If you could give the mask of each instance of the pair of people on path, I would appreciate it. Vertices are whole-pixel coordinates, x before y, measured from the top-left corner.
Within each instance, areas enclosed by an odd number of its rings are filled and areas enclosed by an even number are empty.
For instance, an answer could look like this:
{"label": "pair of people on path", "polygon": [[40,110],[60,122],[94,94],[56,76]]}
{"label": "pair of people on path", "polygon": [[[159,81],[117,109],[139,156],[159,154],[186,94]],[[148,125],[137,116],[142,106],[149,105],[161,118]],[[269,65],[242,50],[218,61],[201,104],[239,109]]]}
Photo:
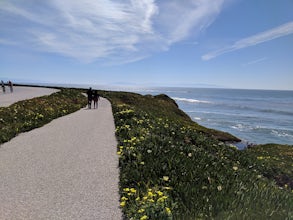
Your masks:
{"label": "pair of people on path", "polygon": [[94,108],[98,108],[98,100],[100,99],[100,95],[98,94],[96,90],[94,92],[91,87],[90,87],[88,91],[87,90],[88,102],[88,108],[91,109],[92,103],[93,100],[94,102]]}
{"label": "pair of people on path", "polygon": [[[5,82],[4,84],[3,80],[1,80],[1,85],[3,93],[6,93]],[[10,88],[10,92],[13,93],[13,85],[11,81],[7,82],[7,83]]]}

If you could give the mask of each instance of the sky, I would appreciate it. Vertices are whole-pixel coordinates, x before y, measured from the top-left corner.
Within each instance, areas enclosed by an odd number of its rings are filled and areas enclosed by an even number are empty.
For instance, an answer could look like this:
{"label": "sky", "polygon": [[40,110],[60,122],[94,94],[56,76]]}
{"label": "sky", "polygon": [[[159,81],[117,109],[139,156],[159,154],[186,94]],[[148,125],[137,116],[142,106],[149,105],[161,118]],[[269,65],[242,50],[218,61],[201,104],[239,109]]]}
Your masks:
{"label": "sky", "polygon": [[99,0],[42,0],[0,0],[0,79],[22,82],[41,82],[67,84],[124,85],[141,86],[177,86],[200,87],[222,87],[233,88],[293,90],[293,0],[287,0]]}

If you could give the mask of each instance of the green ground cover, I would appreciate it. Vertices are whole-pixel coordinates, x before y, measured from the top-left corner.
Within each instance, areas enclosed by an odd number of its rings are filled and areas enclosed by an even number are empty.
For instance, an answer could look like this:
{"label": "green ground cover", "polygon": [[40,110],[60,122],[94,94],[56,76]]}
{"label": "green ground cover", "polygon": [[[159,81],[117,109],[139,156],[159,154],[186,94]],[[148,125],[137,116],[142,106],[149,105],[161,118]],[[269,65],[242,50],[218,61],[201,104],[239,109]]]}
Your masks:
{"label": "green ground cover", "polygon": [[288,188],[293,190],[293,146],[273,144],[268,144],[264,145],[260,145],[253,147],[249,148],[246,150],[249,154],[254,156],[256,158],[259,165],[259,168],[263,175],[268,178],[275,181],[280,187]]}
{"label": "green ground cover", "polygon": [[[203,127],[192,121],[185,113],[180,110],[174,101],[165,95],[153,96],[143,96],[132,93],[99,91],[101,95],[109,99],[112,104],[116,127],[116,134],[118,142],[117,153],[119,157],[120,177],[120,191],[121,199],[120,204],[126,219],[293,219],[292,166],[293,146],[271,145],[257,146],[241,151],[230,145],[226,145],[223,141],[237,141],[238,139],[230,134]],[[81,90],[71,89],[63,89],[59,92],[51,95],[19,102],[8,107],[0,108],[0,143],[6,142],[19,133],[41,126],[56,118],[73,112],[86,105],[86,98],[81,94]]]}
{"label": "green ground cover", "polygon": [[[131,93],[123,93],[110,92],[102,94],[112,101],[118,144],[117,152],[119,156],[121,205],[126,219],[272,219],[293,219],[292,209],[293,205],[293,194],[288,186],[281,188],[272,181],[273,177],[267,175],[270,169],[260,162],[260,156],[252,149],[241,151],[222,142],[222,140],[234,140],[233,136],[204,128],[193,122],[181,111],[177,107],[174,101],[163,95],[157,96],[143,96]],[[292,166],[292,156],[283,162]],[[275,152],[271,151],[273,155],[280,153],[280,149]],[[292,153],[292,148],[288,148],[287,150]],[[278,171],[284,170],[282,165]]]}
{"label": "green ground cover", "polygon": [[72,89],[61,89],[61,91],[54,93],[50,95],[22,101],[13,104],[8,107],[0,107],[0,144],[8,141],[14,137],[19,133],[31,130],[35,128],[40,127],[56,118],[60,117],[78,110],[82,107],[86,105],[86,98],[82,95],[80,91]]}

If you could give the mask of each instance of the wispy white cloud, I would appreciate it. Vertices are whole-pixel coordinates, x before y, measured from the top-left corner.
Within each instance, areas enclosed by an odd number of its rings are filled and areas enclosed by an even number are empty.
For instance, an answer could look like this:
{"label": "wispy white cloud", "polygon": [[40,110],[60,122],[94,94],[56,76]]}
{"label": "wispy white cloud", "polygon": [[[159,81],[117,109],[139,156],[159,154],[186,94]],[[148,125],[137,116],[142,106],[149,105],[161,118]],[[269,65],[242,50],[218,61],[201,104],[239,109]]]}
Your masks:
{"label": "wispy white cloud", "polygon": [[256,64],[264,61],[268,59],[267,57],[263,57],[261,58],[260,58],[250,61],[246,63],[242,64],[242,66],[248,66]]}
{"label": "wispy white cloud", "polygon": [[203,61],[204,60],[209,60],[226,53],[232,52],[241,49],[252,46],[272,40],[278,38],[292,34],[293,34],[293,22],[289,22],[282,25],[258,34],[242,39],[238,41],[233,44],[215,51],[213,51],[202,56]]}
{"label": "wispy white cloud", "polygon": [[196,1],[188,0],[181,1],[175,0],[169,0],[167,1],[163,1],[159,5],[160,12],[157,17],[157,23],[159,26],[161,34],[164,36],[169,43],[173,43],[182,40],[188,36],[193,30],[195,35],[196,34],[208,27],[214,20],[221,11],[225,2],[224,0],[200,0]]}
{"label": "wispy white cloud", "polygon": [[97,1],[87,0],[80,1],[64,0],[49,0],[45,1],[31,0],[27,1],[9,0],[4,0],[0,2],[0,17],[6,19],[0,19],[0,25],[2,29],[0,32],[1,44],[6,44],[6,42],[14,42],[19,45],[25,45],[34,50],[55,53],[65,56],[72,57],[85,62],[92,62],[98,60],[111,60],[111,62],[125,63],[132,62],[145,58],[155,52],[167,50],[173,44],[183,40],[192,35],[196,35],[210,25],[221,11],[224,5],[227,0],[186,0],[182,1],[174,0],[163,1],[147,0],[118,0],[101,0]]}

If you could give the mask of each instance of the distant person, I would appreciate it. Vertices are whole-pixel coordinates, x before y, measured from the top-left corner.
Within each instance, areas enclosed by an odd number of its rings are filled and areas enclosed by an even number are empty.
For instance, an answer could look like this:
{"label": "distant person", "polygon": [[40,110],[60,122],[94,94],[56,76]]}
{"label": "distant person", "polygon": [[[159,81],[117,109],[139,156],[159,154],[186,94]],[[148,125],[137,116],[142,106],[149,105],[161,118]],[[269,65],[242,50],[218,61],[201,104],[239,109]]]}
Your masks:
{"label": "distant person", "polygon": [[8,83],[8,84],[10,88],[10,92],[13,93],[13,84],[10,80]]}
{"label": "distant person", "polygon": [[93,95],[94,107],[94,108],[98,108],[98,100],[100,99],[100,95],[98,94],[96,90],[95,90]]}
{"label": "distant person", "polygon": [[90,87],[87,92],[88,100],[88,108],[91,109],[92,102],[93,94],[92,88]]}
{"label": "distant person", "polygon": [[5,85],[3,81],[4,80],[1,80],[1,84],[3,92],[3,93],[7,92],[5,90]]}

